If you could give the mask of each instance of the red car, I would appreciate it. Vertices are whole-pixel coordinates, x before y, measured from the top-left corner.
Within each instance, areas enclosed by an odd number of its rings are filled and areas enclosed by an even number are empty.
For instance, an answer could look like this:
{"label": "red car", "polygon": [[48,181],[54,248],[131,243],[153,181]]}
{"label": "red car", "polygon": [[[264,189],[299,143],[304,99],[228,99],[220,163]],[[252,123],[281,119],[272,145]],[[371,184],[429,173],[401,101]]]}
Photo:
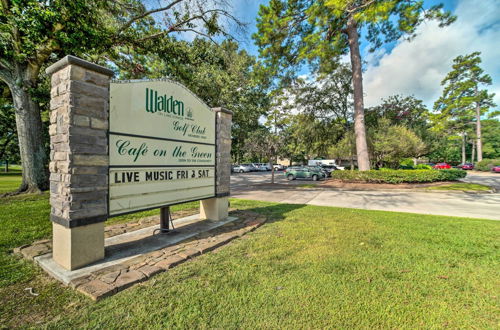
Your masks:
{"label": "red car", "polygon": [[500,165],[492,167],[492,171],[498,173],[500,173]]}
{"label": "red car", "polygon": [[443,162],[444,163],[438,163],[432,167],[435,169],[449,169],[452,167],[448,164]]}
{"label": "red car", "polygon": [[474,165],[471,163],[465,163],[458,166],[458,167],[464,170],[472,170],[474,169]]}

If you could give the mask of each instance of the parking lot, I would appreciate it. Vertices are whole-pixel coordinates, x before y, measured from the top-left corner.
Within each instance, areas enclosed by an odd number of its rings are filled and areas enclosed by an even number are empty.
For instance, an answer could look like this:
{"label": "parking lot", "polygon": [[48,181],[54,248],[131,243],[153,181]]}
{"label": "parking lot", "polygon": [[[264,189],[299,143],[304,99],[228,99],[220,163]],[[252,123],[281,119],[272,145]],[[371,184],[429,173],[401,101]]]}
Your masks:
{"label": "parking lot", "polygon": [[496,193],[488,193],[438,192],[418,191],[410,189],[379,189],[365,190],[336,188],[332,189],[318,187],[305,189],[298,185],[317,183],[310,180],[300,179],[288,182],[281,171],[275,173],[275,186],[271,185],[271,172],[235,173],[231,175],[231,196],[237,198],[296,204],[304,204],[392,211],[477,218],[500,220],[500,174],[469,172],[464,181],[489,185],[498,189]]}
{"label": "parking lot", "polygon": [[[262,184],[271,183],[272,171],[268,171],[266,172],[258,172],[236,173],[231,173],[231,187],[233,188],[239,187],[244,188],[245,186],[258,185]],[[301,180],[287,181],[284,175],[284,171],[275,171],[275,181],[276,183],[296,184],[307,183],[311,180]]]}

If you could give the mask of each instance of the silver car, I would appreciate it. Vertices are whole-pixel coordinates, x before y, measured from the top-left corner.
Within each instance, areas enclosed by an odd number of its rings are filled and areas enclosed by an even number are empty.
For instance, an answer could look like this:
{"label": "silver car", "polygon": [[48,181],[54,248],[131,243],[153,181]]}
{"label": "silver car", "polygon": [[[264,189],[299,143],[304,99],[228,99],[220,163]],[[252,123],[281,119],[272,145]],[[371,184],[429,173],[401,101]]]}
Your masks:
{"label": "silver car", "polygon": [[239,165],[233,165],[232,167],[232,171],[236,173],[243,173],[250,172],[252,170],[251,167],[246,164],[243,164]]}
{"label": "silver car", "polygon": [[263,163],[255,163],[251,164],[258,170],[256,171],[269,171],[272,169],[269,166],[269,164]]}

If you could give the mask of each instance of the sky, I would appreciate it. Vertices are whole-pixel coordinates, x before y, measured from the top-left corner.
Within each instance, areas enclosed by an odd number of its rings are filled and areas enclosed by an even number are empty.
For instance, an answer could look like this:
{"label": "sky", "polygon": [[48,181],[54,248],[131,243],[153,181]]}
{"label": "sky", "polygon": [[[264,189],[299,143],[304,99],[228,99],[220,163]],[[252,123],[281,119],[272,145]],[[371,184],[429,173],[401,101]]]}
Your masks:
{"label": "sky", "polygon": [[[477,51],[481,51],[482,66],[486,73],[490,74],[493,80],[493,85],[488,87],[489,91],[496,93],[495,101],[500,107],[500,0],[425,0],[425,7],[441,2],[458,17],[456,22],[447,27],[441,28],[433,21],[425,22],[418,27],[418,36],[410,42],[406,41],[400,41],[385,45],[375,53],[368,53],[366,43],[361,45],[362,56],[366,63],[364,77],[365,107],[378,105],[382,98],[397,94],[412,95],[422,100],[431,109],[434,102],[441,95],[442,89],[440,82],[451,69],[452,62],[455,57]],[[266,4],[269,0],[233,0],[233,9],[236,16],[249,24],[247,34],[241,38],[241,46],[253,55],[258,55],[258,51],[251,39],[251,34],[256,32],[256,20],[260,4]]]}

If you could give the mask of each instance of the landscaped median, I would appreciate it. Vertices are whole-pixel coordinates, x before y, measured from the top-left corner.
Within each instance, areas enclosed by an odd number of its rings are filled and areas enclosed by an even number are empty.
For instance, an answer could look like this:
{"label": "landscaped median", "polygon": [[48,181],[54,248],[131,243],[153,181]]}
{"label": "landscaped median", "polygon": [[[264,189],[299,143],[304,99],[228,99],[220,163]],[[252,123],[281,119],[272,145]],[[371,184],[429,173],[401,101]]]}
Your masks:
{"label": "landscaped median", "polygon": [[425,183],[447,181],[456,181],[467,176],[466,172],[462,170],[456,170],[381,170],[359,171],[336,171],[332,172],[332,179],[340,180],[346,182],[386,183],[394,184],[403,183]]}

